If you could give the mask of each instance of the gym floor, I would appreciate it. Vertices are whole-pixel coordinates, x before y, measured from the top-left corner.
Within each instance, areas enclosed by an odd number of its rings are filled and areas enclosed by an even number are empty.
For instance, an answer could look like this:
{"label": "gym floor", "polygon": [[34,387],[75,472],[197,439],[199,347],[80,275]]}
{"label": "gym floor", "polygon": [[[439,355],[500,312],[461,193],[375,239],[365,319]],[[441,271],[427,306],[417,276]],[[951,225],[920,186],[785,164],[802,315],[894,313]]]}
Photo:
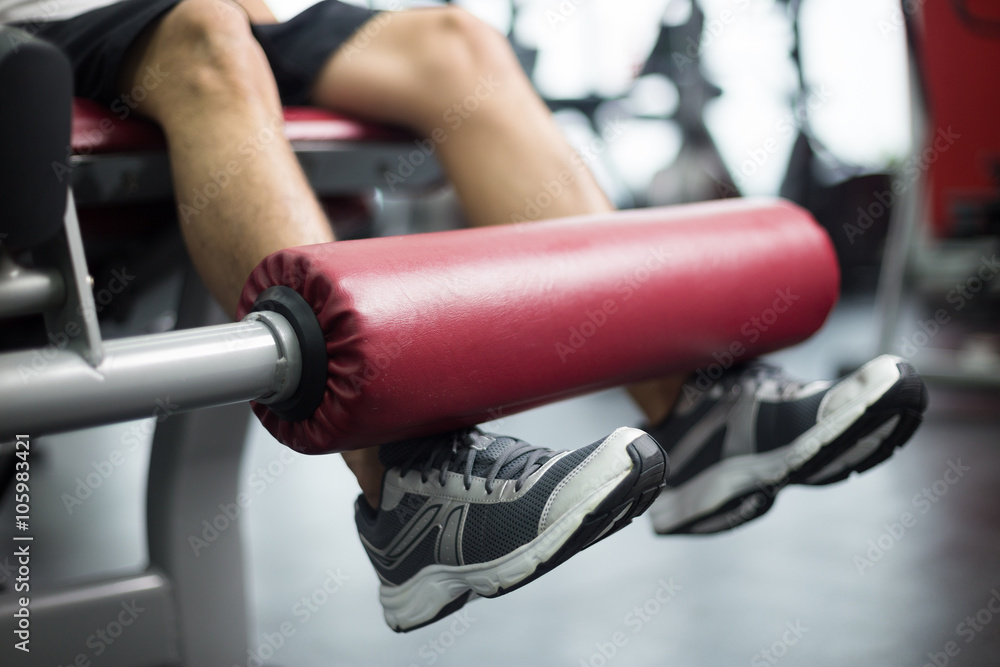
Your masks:
{"label": "gym floor", "polygon": [[[253,501],[238,521],[246,544],[252,648],[257,649],[283,625],[294,630],[266,663],[290,667],[320,665],[716,665],[996,665],[1000,657],[1000,600],[1000,508],[995,491],[1000,474],[1000,396],[933,387],[926,421],[910,443],[881,467],[831,487],[784,489],[768,515],[732,533],[706,537],[657,538],[644,519],[581,554],[532,585],[497,600],[477,601],[447,620],[403,636],[385,627],[377,597],[378,583],[358,541],[352,520],[356,485],[339,456],[291,458],[255,421],[241,478]],[[34,563],[36,581],[63,583],[141,568],[145,562],[143,502],[148,454],[147,421],[36,440],[43,464],[35,477],[35,525],[45,525],[45,548]],[[623,392],[611,391],[505,418],[491,428],[554,447],[578,447],[640,417]],[[799,377],[834,377],[842,366],[859,363],[876,344],[870,297],[844,300],[826,327],[807,343],[773,356]],[[62,494],[73,494],[77,477],[101,466],[115,449],[123,454],[110,475],[80,505],[66,508]]]}

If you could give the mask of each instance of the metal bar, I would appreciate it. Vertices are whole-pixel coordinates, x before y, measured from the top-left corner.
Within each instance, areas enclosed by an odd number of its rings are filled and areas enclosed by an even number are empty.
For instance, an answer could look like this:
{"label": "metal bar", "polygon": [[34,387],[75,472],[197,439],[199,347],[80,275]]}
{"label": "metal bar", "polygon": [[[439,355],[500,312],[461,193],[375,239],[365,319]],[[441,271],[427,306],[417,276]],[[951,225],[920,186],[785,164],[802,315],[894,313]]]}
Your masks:
{"label": "metal bar", "polygon": [[86,262],[73,194],[71,189],[67,194],[67,203],[62,230],[52,239],[35,250],[35,257],[39,264],[55,268],[60,274],[65,284],[65,298],[60,305],[45,312],[45,322],[49,339],[63,341],[61,345],[75,351],[94,367],[100,364],[103,358],[103,347],[97,317],[97,312]]}
{"label": "metal bar", "polygon": [[17,599],[24,594],[12,592],[0,595],[0,629],[5,639],[0,646],[0,664],[60,665],[99,664],[103,667],[161,667],[180,664],[175,607],[169,582],[157,572],[149,572],[56,591],[37,591],[33,581],[30,599],[30,655],[15,648],[17,619],[14,614],[20,606]]}
{"label": "metal bar", "polygon": [[[408,157],[415,151],[414,143],[338,142],[311,141],[293,143],[293,149],[314,192],[320,197],[359,193],[376,187],[410,192],[428,189],[444,182],[441,166],[433,155],[426,155],[418,150],[416,159]],[[110,203],[133,203],[173,200],[173,193],[168,158],[164,151],[74,156],[70,159],[72,187],[79,204],[89,206]]]}
{"label": "metal bar", "polygon": [[[287,349],[298,344],[287,320],[274,313],[267,313],[267,322],[260,318],[240,322],[109,341],[105,343],[105,359],[96,367],[91,367],[78,353],[58,346],[0,354],[0,437],[23,432],[42,434],[131,419],[155,417],[161,420],[173,413],[267,397],[277,392],[284,396],[296,388],[299,369],[293,368],[299,351]],[[277,337],[273,329],[288,329]]]}
{"label": "metal bar", "polygon": [[147,497],[147,529],[150,564],[163,571],[172,581],[177,616],[178,638],[184,666],[247,666],[249,635],[248,594],[245,589],[244,557],[241,536],[243,529],[240,480],[241,458],[252,415],[247,402],[178,414],[155,427],[150,461]]}
{"label": "metal bar", "polygon": [[[150,565],[163,571],[172,581],[177,614],[178,637],[184,665],[228,666],[249,664],[247,651],[250,647],[243,558],[240,493],[240,466],[251,414],[246,402],[176,415],[155,426],[147,487],[147,530]],[[203,326],[227,320],[192,268],[188,267],[178,311],[178,325],[185,327]],[[228,508],[229,516],[222,516],[220,507]]]}
{"label": "metal bar", "polygon": [[[891,213],[889,226],[876,294],[876,312],[879,318],[878,353],[895,353],[895,337],[901,315],[907,273],[915,244],[920,234],[920,225],[923,220],[922,209],[926,208],[926,176],[922,171],[918,182],[911,185]],[[911,156],[919,154],[926,145],[928,120],[920,92],[922,85],[912,50],[909,50],[908,70],[910,87]]]}
{"label": "metal bar", "polygon": [[21,266],[14,261],[4,249],[0,246],[0,318],[11,317],[34,314],[60,305],[65,299],[65,285],[59,272],[52,270],[29,269]]}

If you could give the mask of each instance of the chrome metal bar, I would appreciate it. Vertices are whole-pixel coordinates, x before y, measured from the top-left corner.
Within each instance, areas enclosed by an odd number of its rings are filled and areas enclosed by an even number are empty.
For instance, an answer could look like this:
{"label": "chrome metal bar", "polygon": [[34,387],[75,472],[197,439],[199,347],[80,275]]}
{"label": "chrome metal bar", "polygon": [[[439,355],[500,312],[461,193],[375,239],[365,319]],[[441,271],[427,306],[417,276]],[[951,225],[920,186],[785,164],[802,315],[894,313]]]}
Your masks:
{"label": "chrome metal bar", "polygon": [[[203,535],[205,520],[215,518],[220,504],[230,503],[241,494],[241,462],[251,418],[249,407],[246,403],[222,406],[180,414],[156,425],[150,455],[146,497],[146,524],[150,567],[163,572],[171,582],[176,612],[177,638],[184,665],[225,667],[257,665],[248,659],[247,650],[258,645],[250,641],[242,537],[246,522],[235,520],[228,530],[220,531],[206,549],[192,547],[189,537]],[[178,327],[191,328],[229,321],[191,267],[187,267],[177,314]]]}
{"label": "chrome metal bar", "polygon": [[[911,184],[891,213],[884,254],[876,294],[876,315],[879,319],[878,353],[896,353],[896,334],[901,316],[906,286],[906,279],[915,245],[920,237],[920,227],[925,218],[927,183],[926,173],[921,171],[917,182]],[[922,101],[920,76],[911,52],[908,62],[908,69],[910,88],[911,156],[917,156],[926,146],[929,120]]]}
{"label": "chrome metal bar", "polygon": [[73,350],[55,345],[0,355],[0,438],[18,433],[43,434],[132,419],[154,417],[161,421],[173,413],[257,399],[280,400],[296,390],[301,363],[296,338],[287,320],[276,313],[257,314],[242,322],[106,341],[103,361],[94,367]]}
{"label": "chrome metal bar", "polygon": [[14,261],[4,249],[0,246],[0,318],[35,314],[60,305],[65,299],[65,285],[60,274],[54,270],[42,270],[25,268]]}
{"label": "chrome metal bar", "polygon": [[61,345],[80,354],[90,365],[97,367],[103,360],[103,349],[96,308],[86,261],[73,194],[71,189],[67,195],[67,204],[63,227],[55,237],[33,251],[34,259],[41,265],[53,267],[60,273],[65,285],[65,297],[59,305],[44,312],[49,339],[62,341]]}

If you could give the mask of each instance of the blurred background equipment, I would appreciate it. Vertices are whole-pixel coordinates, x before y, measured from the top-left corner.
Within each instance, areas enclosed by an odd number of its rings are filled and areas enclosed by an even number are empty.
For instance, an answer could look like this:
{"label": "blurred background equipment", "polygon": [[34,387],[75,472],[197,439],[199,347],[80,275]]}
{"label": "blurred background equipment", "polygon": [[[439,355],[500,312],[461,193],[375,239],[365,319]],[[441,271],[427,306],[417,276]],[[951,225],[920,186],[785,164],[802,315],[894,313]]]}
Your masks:
{"label": "blurred background equipment", "polygon": [[[32,564],[37,623],[58,629],[47,645],[51,664],[67,664],[92,649],[86,638],[113,618],[122,595],[143,601],[145,631],[131,632],[100,658],[100,665],[220,664],[212,657],[235,650],[242,664],[407,665],[611,664],[606,647],[614,645],[618,664],[921,664],[994,665],[1000,652],[1000,623],[993,621],[1000,550],[996,394],[982,390],[999,384],[1000,92],[1000,9],[984,0],[455,0],[509,37],[523,66],[611,200],[622,209],[749,195],[785,196],[808,208],[830,233],[843,270],[844,299],[814,339],[772,357],[797,376],[829,378],[885,350],[909,358],[933,384],[926,423],[888,465],[820,492],[794,487],[754,526],[706,539],[658,539],[640,525],[583,553],[539,585],[470,609],[463,627],[440,623],[401,637],[385,629],[374,592],[379,584],[354,533],[355,482],[339,457],[303,458],[279,447],[242,404],[33,439],[32,443],[33,520],[41,549]],[[103,341],[206,324],[223,317],[189,266],[177,233],[163,140],[153,127],[152,143],[94,147],[72,142],[73,193],[94,285],[107,285],[122,266],[136,274],[133,284],[96,314]],[[384,168],[412,149],[412,137],[361,126],[363,140],[297,141],[294,147],[343,238],[418,232],[462,224],[435,162],[427,162],[403,195],[381,192]],[[641,417],[623,393],[610,391],[497,420],[488,427],[536,442],[584,442]],[[0,609],[10,610],[13,601],[14,451],[0,445]],[[46,342],[42,317],[4,320],[0,343],[6,352]],[[190,545],[236,501],[242,492],[250,500],[203,553]],[[267,0],[281,19],[296,14],[315,0]],[[385,9],[435,3],[422,0],[354,0]],[[100,122],[101,115],[77,101],[76,121]],[[0,280],[15,270],[16,255],[0,259]],[[668,582],[681,587],[667,604],[656,597]],[[302,601],[322,592],[323,601],[302,617]],[[780,642],[793,626],[806,632],[794,645]],[[54,144],[51,161],[65,157],[65,137]],[[656,602],[656,615],[636,616],[634,610]],[[0,115],[32,106],[6,103]],[[295,635],[273,639],[290,622]]]}
{"label": "blurred background equipment", "polygon": [[905,14],[910,66],[913,148],[901,168],[891,198],[896,202],[880,285],[878,305],[882,318],[879,348],[912,358],[925,377],[953,383],[1000,386],[1000,269],[1000,124],[995,113],[1000,103],[1000,89],[986,81],[1000,68],[1000,10],[995,3],[958,1],[917,3],[915,12]]}

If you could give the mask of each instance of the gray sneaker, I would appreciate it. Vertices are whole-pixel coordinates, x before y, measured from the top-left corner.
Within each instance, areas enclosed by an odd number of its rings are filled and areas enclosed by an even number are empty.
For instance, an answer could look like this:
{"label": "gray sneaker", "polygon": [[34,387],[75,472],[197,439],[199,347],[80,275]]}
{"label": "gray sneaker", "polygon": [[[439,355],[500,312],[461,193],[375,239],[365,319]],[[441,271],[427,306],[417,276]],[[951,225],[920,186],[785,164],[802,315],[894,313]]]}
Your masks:
{"label": "gray sneaker", "polygon": [[380,507],[374,511],[361,496],[356,503],[356,522],[362,543],[381,580],[380,597],[387,624],[398,633],[412,630],[445,617],[476,597],[499,597],[537,578],[585,548],[625,526],[649,507],[666,481],[666,456],[654,440],[640,429],[620,428],[605,438],[575,451],[552,451],[512,438],[468,430],[381,446],[380,457],[387,470],[383,480]]}
{"label": "gray sneaker", "polygon": [[671,470],[667,486],[649,512],[657,534],[712,533],[731,529],[767,512],[779,491],[790,483],[821,485],[839,481],[881,463],[908,440],[921,422],[928,395],[920,377],[909,363],[890,355],[882,355],[840,381],[797,382],[786,377],[780,369],[757,362],[730,370],[709,386],[699,389],[693,380],[684,386],[674,413],[649,431],[670,456]]}

